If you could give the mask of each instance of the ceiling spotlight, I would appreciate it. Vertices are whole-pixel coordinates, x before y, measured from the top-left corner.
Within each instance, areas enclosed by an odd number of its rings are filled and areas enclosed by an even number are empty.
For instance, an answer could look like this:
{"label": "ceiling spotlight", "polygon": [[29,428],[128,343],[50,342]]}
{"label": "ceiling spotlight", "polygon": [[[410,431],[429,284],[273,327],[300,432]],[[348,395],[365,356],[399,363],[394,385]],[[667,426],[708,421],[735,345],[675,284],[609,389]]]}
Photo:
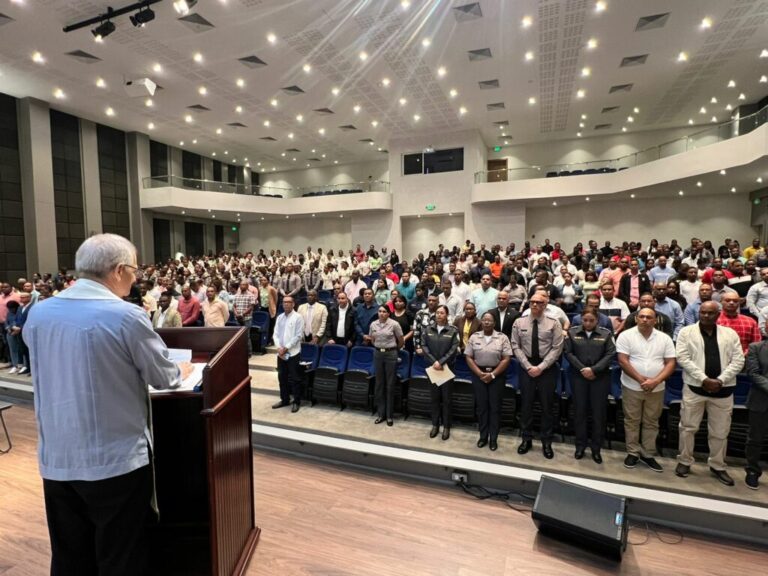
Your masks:
{"label": "ceiling spotlight", "polygon": [[684,191],[683,190],[679,190],[678,193],[679,196],[683,196],[684,195]]}
{"label": "ceiling spotlight", "polygon": [[373,120],[372,122],[371,120],[371,124],[374,128],[378,126],[379,122],[377,120]]}
{"label": "ceiling spotlight", "polygon": [[703,106],[702,106],[699,111],[700,114],[706,114],[707,111],[705,107]]}
{"label": "ceiling spotlight", "polygon": [[552,204],[553,206],[557,206],[557,201],[553,201]]}
{"label": "ceiling spotlight", "polygon": [[285,157],[286,155],[285,151],[284,153],[283,151],[281,154],[281,157]]}
{"label": "ceiling spotlight", "polygon": [[106,88],[106,83],[104,79],[99,77],[96,81],[96,86],[99,88]]}
{"label": "ceiling spotlight", "polygon": [[582,137],[582,133],[581,132],[577,132],[577,137]]}
{"label": "ceiling spotlight", "polygon": [[759,80],[759,83],[768,83],[768,76],[764,75],[762,75]]}
{"label": "ceiling spotlight", "polygon": [[113,108],[111,107],[107,107],[105,111],[106,115],[111,117],[115,115],[115,112]]}
{"label": "ceiling spotlight", "polygon": [[201,53],[200,52],[196,52],[193,56],[193,60],[197,63],[201,63],[203,61],[203,57]]}
{"label": "ceiling spotlight", "polygon": [[504,145],[509,145],[509,141],[507,140],[505,140],[503,141]]}
{"label": "ceiling spotlight", "polygon": [[245,80],[242,78],[237,78],[236,81],[236,85],[240,88],[244,88],[245,86]]}
{"label": "ceiling spotlight", "polygon": [[762,177],[758,177],[756,180],[756,182],[761,184],[762,182],[763,184],[763,179]]}
{"label": "ceiling spotlight", "polygon": [[598,42],[596,38],[590,38],[587,43],[587,48],[589,49],[593,49],[597,48],[598,44]]}
{"label": "ceiling spotlight", "polygon": [[360,105],[356,105],[353,107],[353,111],[356,113],[359,113],[361,109],[361,107]]}
{"label": "ceiling spotlight", "polygon": [[405,106],[407,103],[407,99],[405,98],[400,98],[399,101],[400,106]]}
{"label": "ceiling spotlight", "polygon": [[216,157],[217,153],[216,152],[212,152],[212,156],[215,157]]}
{"label": "ceiling spotlight", "polygon": [[724,169],[721,169],[719,173],[721,174],[719,175],[726,175],[727,173],[728,172]]}
{"label": "ceiling spotlight", "polygon": [[287,134],[288,138],[292,140],[294,138],[294,134],[291,132]]}
{"label": "ceiling spotlight", "polygon": [[595,3],[595,11],[599,13],[605,11],[607,7],[605,2],[601,0]]}
{"label": "ceiling spotlight", "polygon": [[629,123],[633,123],[634,122],[634,118],[633,116],[629,116],[628,115],[627,120]]}
{"label": "ceiling spotlight", "polygon": [[407,9],[409,8],[411,4],[410,0],[401,0],[400,4],[403,9]]}
{"label": "ceiling spotlight", "polygon": [[305,73],[307,73],[311,72],[311,66],[308,62],[307,64],[304,64],[302,68]]}
{"label": "ceiling spotlight", "polygon": [[640,109],[638,107],[634,107],[633,111],[635,114],[639,114],[640,113]]}
{"label": "ceiling spotlight", "polygon": [[630,198],[634,199],[636,196],[636,194],[635,193],[631,193],[630,196]]}
{"label": "ceiling spotlight", "polygon": [[155,63],[152,68],[155,73],[161,73],[162,71],[162,65],[159,63]]}
{"label": "ceiling spotlight", "polygon": [[589,202],[590,201],[590,197],[588,195],[586,198],[585,196],[585,201]]}
{"label": "ceiling spotlight", "polygon": [[188,114],[187,116],[186,114],[184,118],[186,123],[191,123],[193,122],[193,118],[192,116]]}
{"label": "ceiling spotlight", "polygon": [[732,88],[736,87],[736,84],[734,80],[730,80],[727,85],[728,88]]}
{"label": "ceiling spotlight", "polygon": [[235,112],[239,114],[241,114],[243,111],[243,109],[241,105],[239,105],[235,107]]}
{"label": "ceiling spotlight", "polygon": [[134,15],[130,16],[130,22],[136,27],[144,27],[148,23],[155,19],[155,12],[147,5]]}
{"label": "ceiling spotlight", "polygon": [[298,114],[295,118],[297,122],[302,122],[303,120],[303,116],[302,114]]}
{"label": "ceiling spotlight", "polygon": [[527,61],[531,61],[534,59],[534,55],[533,51],[527,51],[524,56],[525,60]]}
{"label": "ceiling spotlight", "polygon": [[579,89],[576,94],[576,97],[581,99],[585,97],[585,90],[583,89]]}
{"label": "ceiling spotlight", "polygon": [[689,119],[688,122],[689,125],[693,125],[694,124],[694,120],[693,119]]}
{"label": "ceiling spotlight", "polygon": [[147,128],[150,130],[154,130],[155,128],[155,124],[153,122],[149,122],[151,123],[148,123]]}
{"label": "ceiling spotlight", "polygon": [[696,184],[697,187],[702,187],[703,185],[701,181],[697,181]]}
{"label": "ceiling spotlight", "polygon": [[586,115],[588,114],[581,114],[581,118],[582,120],[586,120],[588,116]]}
{"label": "ceiling spotlight", "polygon": [[714,104],[718,103],[718,101],[716,97],[712,97],[710,101],[710,103]]}
{"label": "ceiling spotlight", "polygon": [[622,132],[627,132],[627,128],[626,126],[622,126]]}
{"label": "ceiling spotlight", "polygon": [[467,108],[463,106],[462,105],[459,109],[459,114],[461,115],[465,115],[467,112]]}
{"label": "ceiling spotlight", "polygon": [[334,160],[334,164],[338,164],[339,163],[338,160]]}
{"label": "ceiling spotlight", "polygon": [[215,132],[216,132],[217,135],[221,135],[223,132],[222,128],[217,128]]}
{"label": "ceiling spotlight", "polygon": [[225,150],[224,153],[224,155],[228,155],[228,150]]}
{"label": "ceiling spotlight", "polygon": [[420,115],[416,114],[413,117],[414,122],[418,122],[421,118]]}
{"label": "ceiling spotlight", "polygon": [[183,16],[187,15],[193,7],[197,4],[197,0],[174,0],[173,7],[175,11]]}
{"label": "ceiling spotlight", "polygon": [[431,44],[431,40],[428,38],[424,38],[421,43],[424,48],[426,48],[430,46]]}
{"label": "ceiling spotlight", "polygon": [[147,98],[145,101],[145,106],[148,107],[153,107],[154,103],[152,99],[151,98]]}
{"label": "ceiling spotlight", "polygon": [[64,99],[66,96],[64,92],[61,88],[56,88],[53,93],[54,97],[58,99]]}
{"label": "ceiling spotlight", "polygon": [[445,67],[442,66],[438,68],[437,73],[439,77],[443,77],[446,75],[447,71]]}
{"label": "ceiling spotlight", "polygon": [[318,130],[318,134],[323,135],[325,134],[325,129],[323,128],[319,128]]}
{"label": "ceiling spotlight", "polygon": [[686,52],[682,51],[678,54],[677,61],[680,62],[684,62],[688,61],[688,55]]}
{"label": "ceiling spotlight", "polygon": [[95,28],[90,31],[94,37],[95,41],[99,42],[101,41],[116,30],[116,25],[109,20],[107,20]]}
{"label": "ceiling spotlight", "polygon": [[208,95],[207,94],[207,89],[205,86],[201,86],[200,88],[199,86],[198,93],[202,96]]}
{"label": "ceiling spotlight", "polygon": [[591,69],[588,67],[584,67],[581,71],[581,76],[584,77],[589,77],[591,74]]}
{"label": "ceiling spotlight", "polygon": [[582,122],[579,123],[579,128],[584,128],[585,126],[586,125]]}
{"label": "ceiling spotlight", "polygon": [[271,98],[270,105],[273,107],[277,107],[279,103],[278,100],[273,98],[272,100]]}
{"label": "ceiling spotlight", "polygon": [[717,121],[717,117],[716,116],[712,116],[711,118],[711,122],[714,123],[718,122]]}
{"label": "ceiling spotlight", "polygon": [[535,105],[536,103],[536,98],[534,97],[529,97],[528,102],[529,105]]}
{"label": "ceiling spotlight", "polygon": [[337,87],[333,87],[331,91],[334,96],[338,96],[340,92],[340,89]]}
{"label": "ceiling spotlight", "polygon": [[271,44],[275,44],[277,40],[277,38],[275,34],[273,33],[268,33],[266,37],[269,43]]}
{"label": "ceiling spotlight", "polygon": [[454,88],[449,91],[449,94],[451,98],[455,98],[458,94],[458,91]]}
{"label": "ceiling spotlight", "polygon": [[381,84],[385,87],[389,87],[389,86],[391,82],[389,78],[386,77],[382,79]]}
{"label": "ceiling spotlight", "polygon": [[738,97],[738,100],[742,101],[746,100],[746,97],[744,93],[740,93]]}
{"label": "ceiling spotlight", "polygon": [[762,58],[768,58],[768,49],[763,49],[760,54],[759,57]]}
{"label": "ceiling spotlight", "polygon": [[359,58],[361,61],[365,61],[368,59],[368,55],[367,52],[363,51],[362,50],[359,54]]}
{"label": "ceiling spotlight", "polygon": [[728,111],[732,111],[733,109],[732,105],[730,104],[731,103],[727,104],[725,108],[727,112]]}
{"label": "ceiling spotlight", "polygon": [[263,126],[265,127],[269,127],[270,125],[270,121],[268,120],[264,120],[263,122]]}
{"label": "ceiling spotlight", "polygon": [[735,193],[736,192],[736,188],[734,187],[733,187],[730,189],[731,193]]}
{"label": "ceiling spotlight", "polygon": [[530,16],[524,16],[521,23],[523,28],[529,28],[532,24],[533,20]]}
{"label": "ceiling spotlight", "polygon": [[710,29],[712,26],[712,22],[711,18],[707,17],[706,17],[702,19],[701,24],[701,29]]}

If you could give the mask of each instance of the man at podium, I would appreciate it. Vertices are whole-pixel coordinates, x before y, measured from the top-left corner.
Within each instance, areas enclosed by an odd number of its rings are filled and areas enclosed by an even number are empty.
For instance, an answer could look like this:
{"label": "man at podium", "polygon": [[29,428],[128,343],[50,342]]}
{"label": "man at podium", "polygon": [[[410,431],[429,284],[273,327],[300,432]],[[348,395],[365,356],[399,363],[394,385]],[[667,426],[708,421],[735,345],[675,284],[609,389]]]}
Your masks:
{"label": "man at podium", "polygon": [[123,300],[134,282],[137,263],[136,248],[122,236],[105,234],[89,237],[76,252],[77,283],[73,286],[35,306],[25,325],[24,338],[31,353],[35,410],[39,434],[38,450],[52,553],[51,573],[58,576],[92,574],[137,575],[145,572],[147,549],[144,527],[154,503],[154,485],[151,461],[152,439],[148,384],[158,389],[176,388],[193,367],[189,364],[177,365],[168,358],[168,349],[152,327],[145,310]]}

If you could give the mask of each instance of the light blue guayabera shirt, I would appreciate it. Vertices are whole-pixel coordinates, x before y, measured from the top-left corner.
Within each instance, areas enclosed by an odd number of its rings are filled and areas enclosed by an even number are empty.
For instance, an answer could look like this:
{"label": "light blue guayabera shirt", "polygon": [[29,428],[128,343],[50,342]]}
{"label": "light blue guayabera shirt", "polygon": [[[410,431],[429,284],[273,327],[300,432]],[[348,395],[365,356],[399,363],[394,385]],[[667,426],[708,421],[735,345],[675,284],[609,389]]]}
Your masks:
{"label": "light blue guayabera shirt", "polygon": [[140,307],[122,300],[98,282],[81,279],[73,286],[55,296],[33,306],[23,330],[23,337],[30,351],[34,390],[34,401],[39,433],[38,456],[42,478],[60,481],[84,480],[95,481],[122,475],[149,464],[149,450],[152,440],[149,424],[149,403],[148,384],[160,390],[179,386],[179,369],[168,357],[168,351],[162,340],[153,330],[146,312]]}

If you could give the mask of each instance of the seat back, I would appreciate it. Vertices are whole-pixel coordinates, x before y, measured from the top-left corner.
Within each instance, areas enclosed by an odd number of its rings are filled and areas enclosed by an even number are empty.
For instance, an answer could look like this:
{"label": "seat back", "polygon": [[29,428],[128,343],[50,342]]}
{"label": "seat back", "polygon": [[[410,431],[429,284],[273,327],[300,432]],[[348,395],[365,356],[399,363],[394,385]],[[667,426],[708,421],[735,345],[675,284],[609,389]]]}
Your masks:
{"label": "seat back", "polygon": [[318,364],[320,352],[319,346],[315,344],[305,342],[301,344],[300,361],[305,365],[307,369],[315,369]]}
{"label": "seat back", "polygon": [[346,371],[355,371],[364,372],[370,375],[374,375],[374,348],[367,346],[354,346],[350,352]]}
{"label": "seat back", "polygon": [[410,375],[411,365],[411,355],[406,349],[402,349],[398,351],[398,355],[397,376],[400,381],[404,381],[409,379]]}
{"label": "seat back", "polygon": [[459,354],[456,358],[454,365],[453,370],[456,380],[461,381],[472,382],[472,373],[466,361],[466,357],[462,354]]}
{"label": "seat back", "polygon": [[741,372],[737,377],[736,388],[734,392],[734,405],[742,407],[746,405],[747,397],[752,384],[752,380],[750,376]]}
{"label": "seat back", "polygon": [[506,373],[506,379],[505,386],[511,388],[515,390],[519,388],[519,363],[516,358],[512,357],[508,366]]}
{"label": "seat back", "polygon": [[412,358],[410,375],[411,379],[416,378],[426,378],[426,362],[423,355],[414,354]]}
{"label": "seat back", "polygon": [[335,344],[326,344],[322,349],[318,363],[318,367],[333,369],[340,373],[346,371],[348,352],[346,346]]}
{"label": "seat back", "polygon": [[682,372],[682,368],[677,368],[671,376],[666,380],[665,387],[665,395],[664,402],[665,406],[669,406],[670,403],[675,402],[682,402],[682,397],[683,385]]}

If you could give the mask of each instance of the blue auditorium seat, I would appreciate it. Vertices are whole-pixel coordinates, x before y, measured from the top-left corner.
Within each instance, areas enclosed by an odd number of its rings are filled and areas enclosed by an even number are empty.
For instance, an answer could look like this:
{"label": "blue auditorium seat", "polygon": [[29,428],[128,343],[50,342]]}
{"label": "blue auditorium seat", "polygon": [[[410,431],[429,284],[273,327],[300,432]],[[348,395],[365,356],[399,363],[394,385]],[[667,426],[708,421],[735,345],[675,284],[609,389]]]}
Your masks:
{"label": "blue auditorium seat", "polygon": [[321,350],[319,359],[315,374],[312,392],[312,402],[321,401],[335,404],[339,402],[339,394],[341,381],[343,374],[346,369],[348,356],[348,350],[346,346],[335,344],[326,344]]}
{"label": "blue auditorium seat", "polygon": [[312,397],[312,388],[314,377],[314,372],[317,367],[319,361],[320,349],[318,345],[306,342],[301,343],[300,359],[300,363],[303,373],[304,397],[311,401]]}
{"label": "blue auditorium seat", "polygon": [[255,347],[254,349],[262,354],[266,354],[266,349],[268,345],[270,337],[269,330],[270,319],[269,312],[258,310],[253,312],[252,317],[252,324],[251,331],[257,333],[259,346]]}
{"label": "blue auditorium seat", "polygon": [[356,346],[351,349],[347,366],[342,384],[341,397],[342,409],[347,406],[370,408],[373,404],[374,358],[374,348],[367,346]]}
{"label": "blue auditorium seat", "polygon": [[476,422],[476,413],[475,398],[472,383],[472,373],[467,364],[466,358],[463,354],[459,354],[456,359],[453,368],[455,377],[451,394],[452,400],[452,419],[464,422]]}
{"label": "blue auditorium seat", "polygon": [[430,416],[431,412],[431,383],[428,378],[425,371],[426,367],[426,362],[423,355],[415,354],[412,357],[406,407],[407,408],[406,417],[413,414],[423,416]]}

